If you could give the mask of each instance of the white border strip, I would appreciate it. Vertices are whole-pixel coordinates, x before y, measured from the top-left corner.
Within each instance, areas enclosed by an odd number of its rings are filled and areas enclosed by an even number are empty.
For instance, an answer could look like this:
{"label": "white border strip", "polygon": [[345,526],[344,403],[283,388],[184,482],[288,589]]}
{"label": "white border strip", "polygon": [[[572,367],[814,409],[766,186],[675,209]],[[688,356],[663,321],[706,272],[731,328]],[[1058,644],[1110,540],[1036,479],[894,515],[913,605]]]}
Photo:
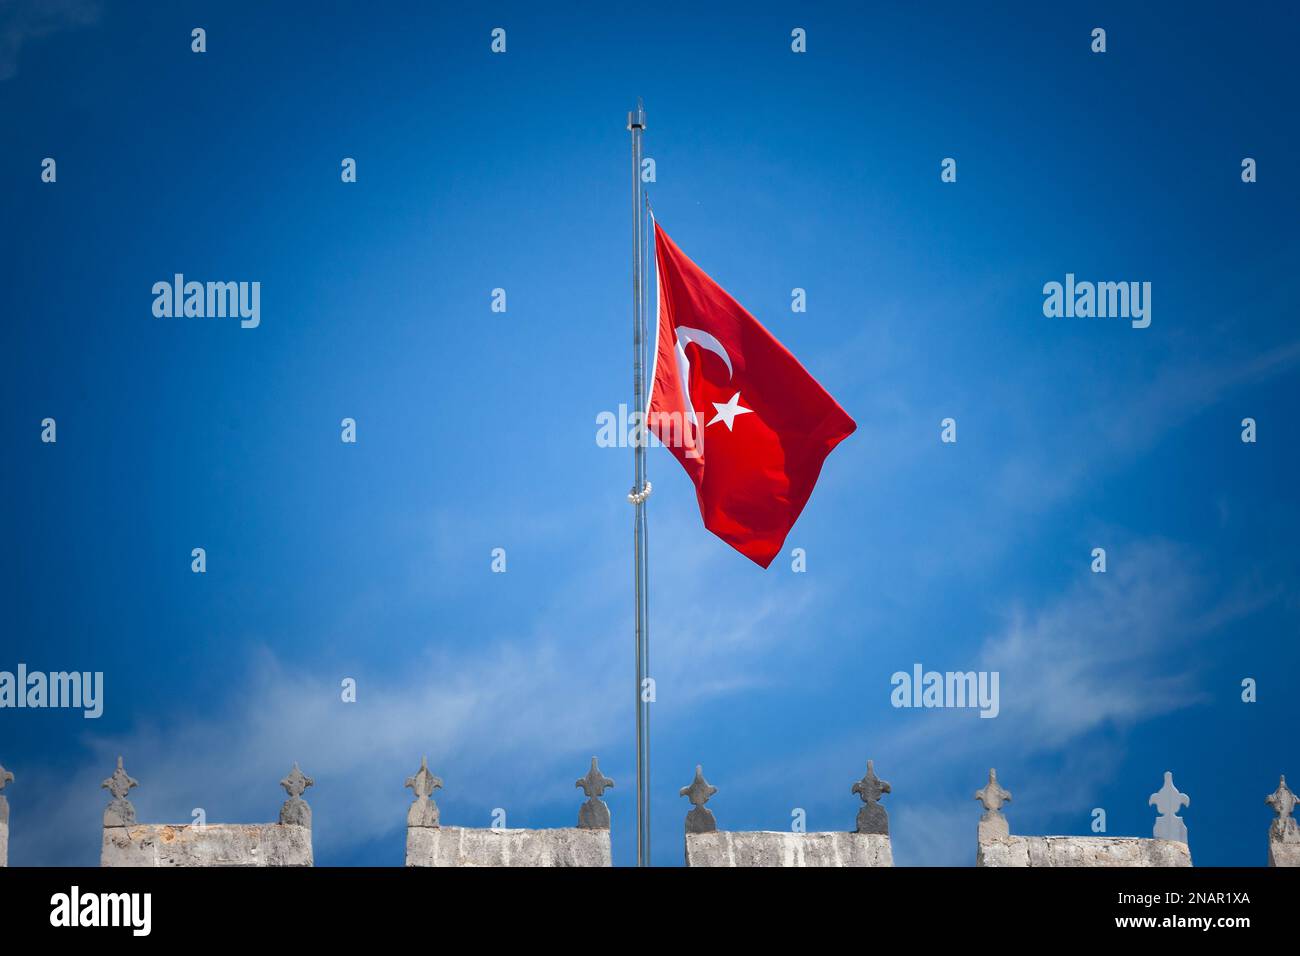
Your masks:
{"label": "white border strip", "polygon": [[657,265],[657,249],[655,245],[655,216],[651,209],[650,214],[651,225],[650,236],[650,245],[655,254],[650,258],[655,264],[655,283],[656,287],[654,321],[655,327],[654,344],[646,397],[646,406],[643,410],[643,422],[648,426],[649,420],[648,415],[654,392],[655,382],[659,352],[659,337],[661,324],[660,309],[660,289]]}

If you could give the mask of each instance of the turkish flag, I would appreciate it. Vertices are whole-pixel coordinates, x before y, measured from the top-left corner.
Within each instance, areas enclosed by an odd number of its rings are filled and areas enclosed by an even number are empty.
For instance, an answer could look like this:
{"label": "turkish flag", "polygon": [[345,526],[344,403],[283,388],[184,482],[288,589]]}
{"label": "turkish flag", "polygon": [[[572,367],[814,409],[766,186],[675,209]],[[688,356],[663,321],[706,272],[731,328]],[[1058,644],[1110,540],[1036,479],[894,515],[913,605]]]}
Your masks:
{"label": "turkish flag", "polygon": [[659,304],[646,424],[679,461],[694,484],[705,527],[763,568],[769,567],[806,504],[828,454],[857,427],[854,421],[778,340],[675,245],[655,221]]}

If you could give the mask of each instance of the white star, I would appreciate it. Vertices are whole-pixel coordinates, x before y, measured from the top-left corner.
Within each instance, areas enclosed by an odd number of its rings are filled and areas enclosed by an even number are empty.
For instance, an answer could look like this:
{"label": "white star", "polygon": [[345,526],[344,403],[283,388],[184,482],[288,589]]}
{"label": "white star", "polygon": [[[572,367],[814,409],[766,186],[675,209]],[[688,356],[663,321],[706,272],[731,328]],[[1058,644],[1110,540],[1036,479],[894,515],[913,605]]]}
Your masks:
{"label": "white star", "polygon": [[727,403],[712,403],[717,411],[715,415],[705,426],[721,421],[726,425],[729,431],[733,431],[733,423],[736,416],[752,412],[751,409],[741,407],[738,403],[740,393],[736,392]]}

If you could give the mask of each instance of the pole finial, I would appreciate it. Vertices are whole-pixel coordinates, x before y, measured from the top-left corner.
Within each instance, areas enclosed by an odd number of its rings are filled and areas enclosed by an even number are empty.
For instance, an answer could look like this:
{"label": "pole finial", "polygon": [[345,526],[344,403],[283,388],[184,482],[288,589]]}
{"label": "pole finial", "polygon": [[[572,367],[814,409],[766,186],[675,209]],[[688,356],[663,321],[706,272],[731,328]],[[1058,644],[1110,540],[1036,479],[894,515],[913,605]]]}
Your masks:
{"label": "pole finial", "polygon": [[638,97],[635,110],[629,111],[627,127],[629,130],[638,129],[644,130],[646,127],[646,116],[643,102],[641,97]]}

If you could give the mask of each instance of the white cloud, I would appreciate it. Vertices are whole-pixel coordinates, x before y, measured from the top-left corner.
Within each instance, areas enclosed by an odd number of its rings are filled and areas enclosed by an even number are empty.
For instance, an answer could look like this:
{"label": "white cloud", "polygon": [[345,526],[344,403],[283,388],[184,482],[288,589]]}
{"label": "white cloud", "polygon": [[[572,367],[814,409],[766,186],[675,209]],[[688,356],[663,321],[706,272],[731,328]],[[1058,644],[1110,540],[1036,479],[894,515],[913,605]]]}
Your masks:
{"label": "white cloud", "polygon": [[[410,794],[401,787],[424,754],[447,785],[438,795],[447,822],[486,826],[492,807],[506,807],[510,826],[525,826],[539,811],[581,803],[573,784],[593,753],[619,785],[611,799],[632,793],[630,610],[622,594],[604,594],[591,583],[626,579],[626,567],[611,558],[609,569],[586,565],[583,578],[529,615],[529,628],[515,638],[487,642],[441,636],[429,643],[434,650],[412,654],[396,679],[326,673],[319,665],[283,659],[265,648],[233,673],[237,690],[211,709],[198,700],[184,712],[160,713],[151,707],[151,722],[120,736],[88,736],[76,763],[24,768],[24,791],[33,801],[14,819],[12,857],[16,865],[93,864],[97,858],[100,814],[108,796],[97,788],[123,753],[128,771],[141,782],[132,799],[143,822],[189,823],[192,808],[203,807],[209,823],[274,821],[285,794],[276,786],[295,760],[317,783],[309,792],[317,859],[336,857],[366,843],[393,838],[393,865],[401,865],[401,829]],[[755,603],[713,592],[706,574],[701,528],[683,531],[658,581],[665,598],[656,619],[656,675],[661,687],[675,687],[674,717],[658,717],[660,730],[685,717],[694,705],[774,680],[764,667],[764,651],[792,631],[814,591],[801,583],[801,597],[785,600],[776,592]],[[339,683],[343,676],[358,676],[358,701],[342,704]]]}
{"label": "white cloud", "polygon": [[[1143,721],[1199,704],[1206,699],[1198,678],[1220,627],[1248,616],[1280,593],[1239,589],[1223,593],[1194,565],[1185,549],[1163,540],[1117,542],[1108,574],[1090,575],[1039,607],[1009,609],[1005,625],[982,641],[970,668],[1001,672],[1001,716],[987,721],[968,711],[914,710],[897,713],[903,720],[873,721],[858,732],[795,754],[777,754],[745,775],[714,782],[732,793],[765,792],[797,781],[810,820],[834,830],[848,828],[854,811],[848,784],[871,757],[880,776],[893,784],[893,793],[886,797],[897,865],[973,865],[979,806],[972,798],[992,765],[1016,798],[1008,811],[1014,832],[1034,833],[1049,820],[1072,814],[1080,823],[1071,832],[1084,835],[1096,792],[1112,783],[1111,768],[1121,765],[1127,733]],[[1141,802],[1161,783],[1157,772],[1150,781],[1135,784],[1133,799]],[[1115,555],[1122,555],[1123,573],[1116,573]]]}

